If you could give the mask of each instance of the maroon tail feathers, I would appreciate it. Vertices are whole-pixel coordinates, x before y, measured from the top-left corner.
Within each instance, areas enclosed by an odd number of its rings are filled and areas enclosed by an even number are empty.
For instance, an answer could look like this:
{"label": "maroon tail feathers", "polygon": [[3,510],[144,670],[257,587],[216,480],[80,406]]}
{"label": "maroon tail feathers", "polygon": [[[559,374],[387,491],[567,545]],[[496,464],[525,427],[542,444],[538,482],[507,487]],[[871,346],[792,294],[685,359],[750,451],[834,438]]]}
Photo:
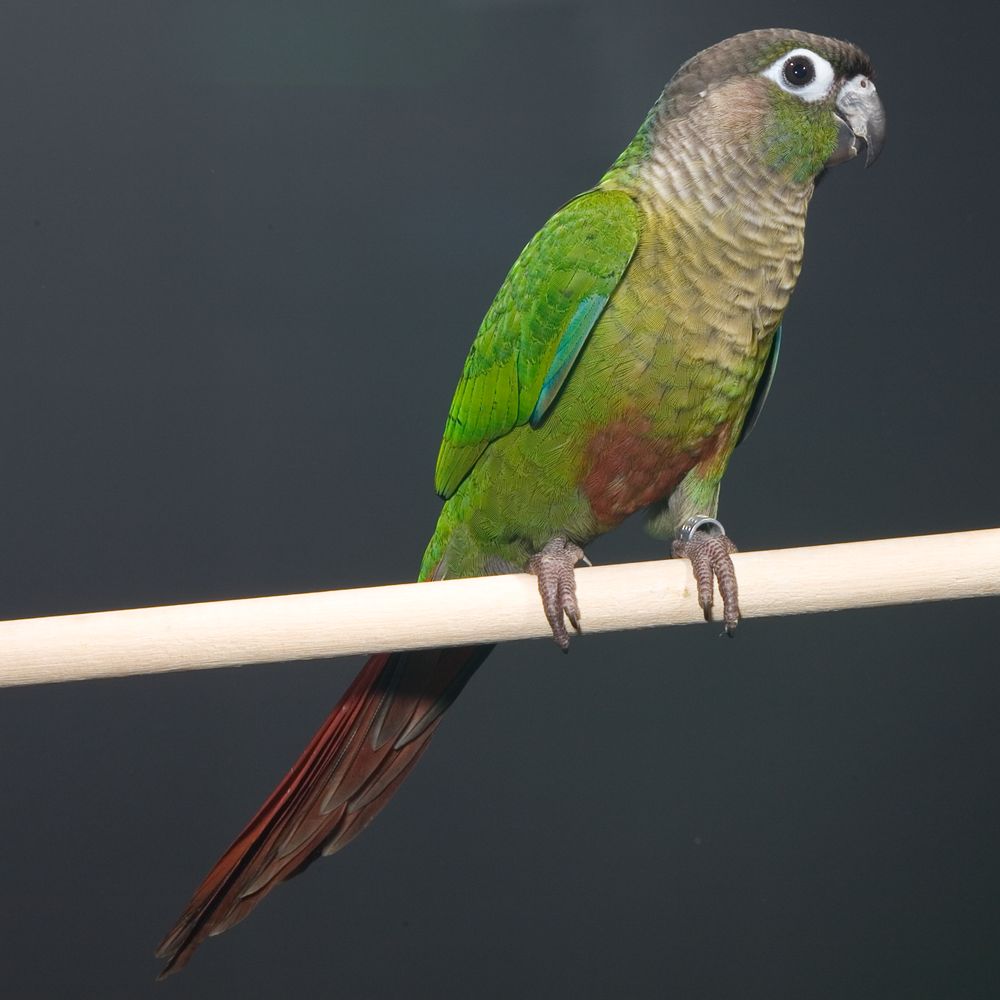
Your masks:
{"label": "maroon tail feathers", "polygon": [[426,747],[442,715],[492,649],[489,645],[377,654],[372,656],[290,771],[203,881],[179,920],[160,945],[156,956],[167,960],[160,979],[184,967],[204,938],[222,933],[243,919],[276,885],[298,873],[319,856],[332,854],[350,842],[385,806]]}

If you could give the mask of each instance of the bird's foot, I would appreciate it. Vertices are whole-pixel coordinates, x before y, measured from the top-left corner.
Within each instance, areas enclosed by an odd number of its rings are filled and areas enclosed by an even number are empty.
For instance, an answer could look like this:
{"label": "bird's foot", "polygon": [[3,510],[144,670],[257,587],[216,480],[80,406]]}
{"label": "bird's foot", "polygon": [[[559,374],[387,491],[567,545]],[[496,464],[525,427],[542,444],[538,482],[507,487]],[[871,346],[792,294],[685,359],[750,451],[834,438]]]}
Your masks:
{"label": "bird's foot", "polygon": [[568,651],[570,638],[566,625],[567,619],[576,632],[580,633],[580,612],[577,604],[574,567],[585,558],[582,548],[558,535],[549,541],[540,552],[529,559],[526,570],[536,576],[545,615],[551,628],[554,640],[564,652]]}
{"label": "bird's foot", "polygon": [[726,635],[732,636],[741,616],[738,601],[738,586],[735,572],[730,555],[737,551],[736,546],[726,534],[722,524],[715,519],[703,516],[695,516],[688,519],[681,527],[672,548],[673,556],[688,559],[691,563],[697,585],[699,603],[704,612],[706,620],[710,622],[714,596],[714,581],[718,581],[719,590],[723,600],[723,617]]}

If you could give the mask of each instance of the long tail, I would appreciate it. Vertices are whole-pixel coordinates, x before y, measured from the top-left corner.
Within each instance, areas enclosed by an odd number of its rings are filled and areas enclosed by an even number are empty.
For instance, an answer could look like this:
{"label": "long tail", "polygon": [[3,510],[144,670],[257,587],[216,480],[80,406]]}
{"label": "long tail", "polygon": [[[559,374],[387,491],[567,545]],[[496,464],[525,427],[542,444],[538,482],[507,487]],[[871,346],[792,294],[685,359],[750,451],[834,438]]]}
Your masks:
{"label": "long tail", "polygon": [[277,884],[297,874],[319,856],[332,854],[353,839],[384,807],[422,753],[443,714],[493,647],[491,645],[377,654],[372,656],[290,771],[203,881],[179,920],[157,949],[156,956],[167,960],[160,979],[182,969],[205,938],[222,933],[244,918]]}

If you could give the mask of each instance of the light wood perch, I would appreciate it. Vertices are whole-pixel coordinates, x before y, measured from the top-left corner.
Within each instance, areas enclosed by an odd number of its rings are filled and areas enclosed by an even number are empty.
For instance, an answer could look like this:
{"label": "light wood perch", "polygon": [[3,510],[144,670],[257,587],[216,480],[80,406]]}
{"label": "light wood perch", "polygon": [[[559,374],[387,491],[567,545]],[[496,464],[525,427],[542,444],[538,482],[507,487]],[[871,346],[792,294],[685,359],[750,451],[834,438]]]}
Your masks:
{"label": "light wood perch", "polygon": [[[533,577],[525,575],[504,576],[128,610],[0,622],[0,687],[336,656],[385,650],[499,641],[549,635]],[[734,556],[744,617],[749,618],[961,598],[1000,595],[1000,528],[988,530],[744,553]],[[688,561],[680,559],[578,569],[578,594],[585,633],[702,622]]]}

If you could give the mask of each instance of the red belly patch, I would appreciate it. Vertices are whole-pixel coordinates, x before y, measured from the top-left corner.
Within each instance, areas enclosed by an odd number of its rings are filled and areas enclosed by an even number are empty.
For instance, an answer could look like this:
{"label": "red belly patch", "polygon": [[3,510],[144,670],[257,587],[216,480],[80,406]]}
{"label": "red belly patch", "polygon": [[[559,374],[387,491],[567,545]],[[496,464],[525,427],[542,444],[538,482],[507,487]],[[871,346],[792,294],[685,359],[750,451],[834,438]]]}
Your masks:
{"label": "red belly patch", "polygon": [[633,513],[669,496],[688,472],[705,456],[714,452],[722,435],[722,428],[693,448],[678,446],[677,442],[650,434],[651,423],[648,418],[622,420],[595,432],[587,443],[585,471],[582,488],[596,518],[601,524],[616,524]]}

